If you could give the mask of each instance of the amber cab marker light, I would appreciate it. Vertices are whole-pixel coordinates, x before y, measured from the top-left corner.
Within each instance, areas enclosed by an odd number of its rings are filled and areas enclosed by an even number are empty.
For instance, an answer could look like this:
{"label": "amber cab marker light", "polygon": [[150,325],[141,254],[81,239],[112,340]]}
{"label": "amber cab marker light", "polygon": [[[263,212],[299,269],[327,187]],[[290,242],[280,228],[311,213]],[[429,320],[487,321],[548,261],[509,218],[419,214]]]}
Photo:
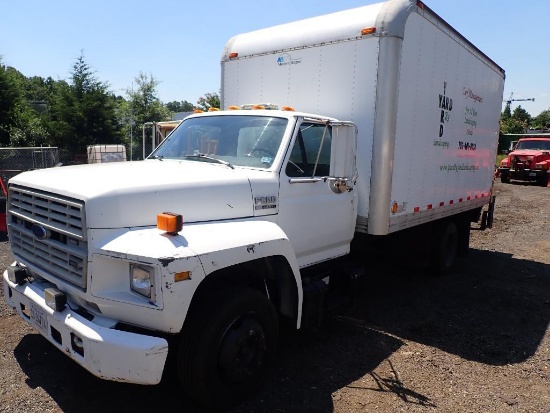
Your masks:
{"label": "amber cab marker light", "polygon": [[237,52],[233,52],[229,54],[229,59],[233,59],[238,57],[238,53]]}
{"label": "amber cab marker light", "polygon": [[175,235],[182,230],[183,224],[183,219],[182,215],[169,212],[164,212],[157,215],[157,228],[160,230],[165,232],[170,235]]}
{"label": "amber cab marker light", "polygon": [[238,110],[242,109],[240,107],[235,105],[230,105],[232,106],[229,106],[228,110]]}
{"label": "amber cab marker light", "polygon": [[417,1],[417,6],[421,9],[423,10],[425,6],[423,2],[421,1]]}

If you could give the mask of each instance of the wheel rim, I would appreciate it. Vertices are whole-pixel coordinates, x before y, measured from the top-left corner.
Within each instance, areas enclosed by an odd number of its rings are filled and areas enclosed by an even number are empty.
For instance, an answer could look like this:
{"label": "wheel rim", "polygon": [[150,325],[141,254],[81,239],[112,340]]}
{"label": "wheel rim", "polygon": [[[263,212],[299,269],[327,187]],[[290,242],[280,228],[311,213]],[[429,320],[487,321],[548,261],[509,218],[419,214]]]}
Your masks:
{"label": "wheel rim", "polygon": [[236,383],[251,379],[262,370],[265,361],[265,357],[267,349],[267,342],[264,330],[260,322],[255,318],[251,316],[245,316],[237,319],[232,323],[226,332],[222,340],[218,360],[218,367],[222,378],[228,382]]}

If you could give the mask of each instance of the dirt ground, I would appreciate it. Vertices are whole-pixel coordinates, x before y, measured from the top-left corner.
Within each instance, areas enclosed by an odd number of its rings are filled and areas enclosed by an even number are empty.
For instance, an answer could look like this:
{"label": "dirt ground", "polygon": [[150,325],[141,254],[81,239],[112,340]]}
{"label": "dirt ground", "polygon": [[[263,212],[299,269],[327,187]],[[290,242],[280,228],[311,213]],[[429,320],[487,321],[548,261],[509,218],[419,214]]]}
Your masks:
{"label": "dirt ground", "polygon": [[[420,271],[412,272],[396,266],[401,252],[396,251],[393,259],[369,267],[368,279],[359,304],[339,310],[317,331],[286,333],[281,337],[275,363],[262,391],[231,412],[316,412],[550,412],[550,189],[529,185],[496,183],[497,202],[494,226],[490,231],[472,231],[470,255],[453,275],[434,278]],[[90,412],[201,411],[182,395],[173,374],[168,374],[160,385],[150,387],[103,381],[94,377],[58,351],[10,310],[2,299],[0,303],[0,412]],[[0,244],[0,268],[6,267],[10,261],[8,244],[4,239]]]}

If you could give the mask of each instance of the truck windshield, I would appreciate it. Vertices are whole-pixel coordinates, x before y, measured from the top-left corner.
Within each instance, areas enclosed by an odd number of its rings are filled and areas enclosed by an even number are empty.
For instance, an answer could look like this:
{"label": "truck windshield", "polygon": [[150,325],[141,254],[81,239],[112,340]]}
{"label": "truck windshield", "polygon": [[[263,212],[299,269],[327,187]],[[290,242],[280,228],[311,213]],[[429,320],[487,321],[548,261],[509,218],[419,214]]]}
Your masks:
{"label": "truck windshield", "polygon": [[518,149],[545,150],[550,150],[550,139],[548,140],[523,140],[519,141],[515,149],[518,150]]}
{"label": "truck windshield", "polygon": [[261,168],[269,168],[272,164],[277,153],[288,122],[288,119],[264,116],[244,115],[222,115],[218,116],[207,116],[191,118],[184,120],[149,157],[159,159],[184,159],[192,161],[215,162],[223,163],[232,166],[245,166]]}

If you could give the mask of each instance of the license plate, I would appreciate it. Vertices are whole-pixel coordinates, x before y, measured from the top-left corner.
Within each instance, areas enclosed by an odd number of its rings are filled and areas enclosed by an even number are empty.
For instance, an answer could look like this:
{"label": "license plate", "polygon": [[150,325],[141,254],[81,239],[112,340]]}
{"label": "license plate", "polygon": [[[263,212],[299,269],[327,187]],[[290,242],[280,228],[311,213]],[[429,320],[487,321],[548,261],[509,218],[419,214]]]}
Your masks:
{"label": "license plate", "polygon": [[536,177],[536,173],[530,172],[529,175],[531,177]]}
{"label": "license plate", "polygon": [[47,319],[46,314],[43,310],[33,304],[31,304],[31,308],[30,317],[34,324],[42,331],[46,333],[48,328],[48,323]]}

